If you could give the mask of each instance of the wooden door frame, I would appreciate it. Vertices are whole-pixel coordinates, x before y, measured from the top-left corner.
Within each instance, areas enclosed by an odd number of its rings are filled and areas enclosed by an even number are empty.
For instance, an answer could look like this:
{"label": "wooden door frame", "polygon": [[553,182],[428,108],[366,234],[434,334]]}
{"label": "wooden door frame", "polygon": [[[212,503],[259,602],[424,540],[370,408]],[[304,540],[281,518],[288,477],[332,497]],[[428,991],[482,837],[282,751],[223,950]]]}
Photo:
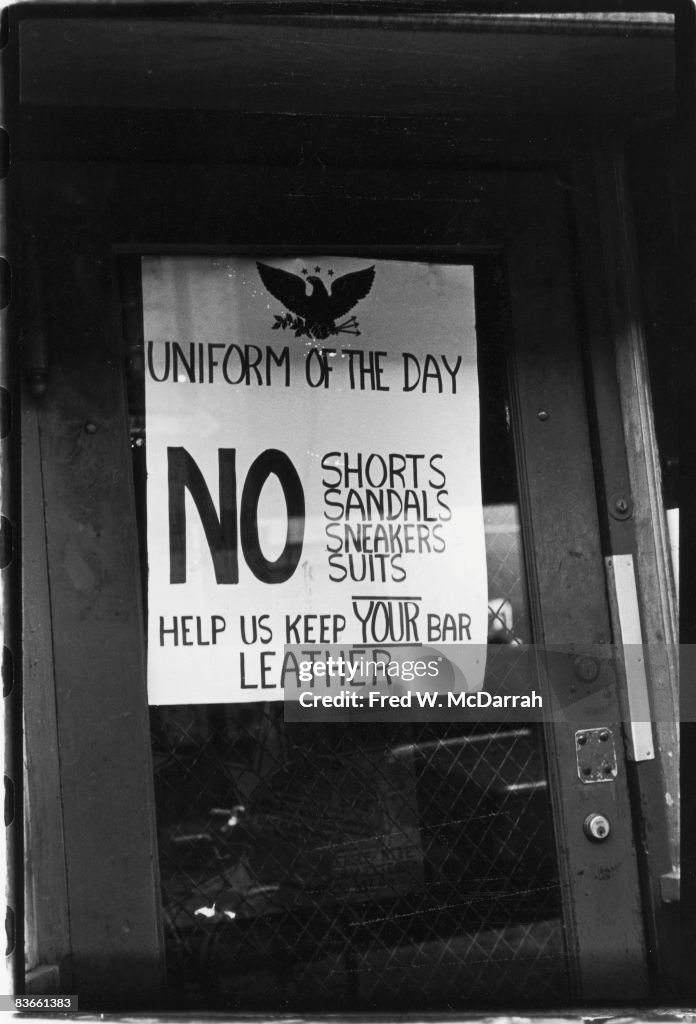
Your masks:
{"label": "wooden door frame", "polygon": [[[627,768],[634,804],[640,869],[645,893],[644,910],[649,947],[655,952],[650,961],[652,991],[676,999],[680,993],[679,904],[680,840],[679,713],[679,646],[678,603],[670,556],[641,304],[639,294],[632,208],[626,176],[624,141],[599,135],[589,151],[572,165],[572,213],[576,227],[577,269],[584,310],[584,340],[597,460],[605,558],[624,553],[634,557],[641,625],[650,690],[655,746],[655,759],[630,759]],[[630,499],[630,516],[617,516],[610,502],[624,493]],[[615,642],[620,643],[613,609]],[[625,675],[619,681],[625,689]]]}

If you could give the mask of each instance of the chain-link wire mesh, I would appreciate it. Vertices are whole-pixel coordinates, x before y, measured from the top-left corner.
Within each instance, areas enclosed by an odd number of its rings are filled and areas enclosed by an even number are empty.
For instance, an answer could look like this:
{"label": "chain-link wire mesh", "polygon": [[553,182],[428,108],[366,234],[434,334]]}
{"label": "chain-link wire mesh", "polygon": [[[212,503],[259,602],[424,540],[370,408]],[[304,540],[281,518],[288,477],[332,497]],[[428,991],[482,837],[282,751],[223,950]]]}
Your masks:
{"label": "chain-link wire mesh", "polygon": [[[171,989],[180,1005],[255,1009],[399,1009],[558,1004],[568,997],[558,878],[541,725],[451,723],[285,724],[282,703],[152,708],[152,719],[163,907]],[[502,645],[531,642],[516,506],[502,505],[485,509],[489,575],[489,655],[485,687],[492,691],[505,686],[514,661],[496,656]]]}

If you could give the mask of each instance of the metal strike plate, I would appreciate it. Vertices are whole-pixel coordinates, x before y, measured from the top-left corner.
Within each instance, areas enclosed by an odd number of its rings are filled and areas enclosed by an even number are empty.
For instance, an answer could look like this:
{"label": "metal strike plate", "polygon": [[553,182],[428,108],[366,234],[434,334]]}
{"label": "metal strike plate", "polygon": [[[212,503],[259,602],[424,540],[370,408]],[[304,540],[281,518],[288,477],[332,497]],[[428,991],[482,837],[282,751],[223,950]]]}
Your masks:
{"label": "metal strike plate", "polygon": [[578,730],[575,734],[577,764],[578,776],[582,782],[587,784],[613,781],[617,777],[618,771],[615,745],[613,735],[610,729],[604,727]]}

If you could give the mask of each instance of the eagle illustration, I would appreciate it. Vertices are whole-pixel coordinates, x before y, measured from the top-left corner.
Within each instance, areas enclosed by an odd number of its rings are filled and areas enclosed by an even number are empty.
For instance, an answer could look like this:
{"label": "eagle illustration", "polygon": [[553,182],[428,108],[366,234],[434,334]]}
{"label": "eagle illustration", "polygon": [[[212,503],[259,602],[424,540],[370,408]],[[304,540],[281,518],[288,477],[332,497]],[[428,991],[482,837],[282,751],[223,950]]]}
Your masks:
{"label": "eagle illustration", "polygon": [[[303,277],[257,261],[257,267],[262,281],[269,293],[282,303],[291,314],[275,317],[274,329],[291,327],[297,336],[305,336],[319,340],[341,333],[359,335],[358,322],[354,315],[344,322],[338,322],[362,299],[370,292],[375,276],[374,266],[340,276],[332,281],[330,294],[321,278],[314,274]],[[307,293],[307,282],[312,286],[311,293]]]}

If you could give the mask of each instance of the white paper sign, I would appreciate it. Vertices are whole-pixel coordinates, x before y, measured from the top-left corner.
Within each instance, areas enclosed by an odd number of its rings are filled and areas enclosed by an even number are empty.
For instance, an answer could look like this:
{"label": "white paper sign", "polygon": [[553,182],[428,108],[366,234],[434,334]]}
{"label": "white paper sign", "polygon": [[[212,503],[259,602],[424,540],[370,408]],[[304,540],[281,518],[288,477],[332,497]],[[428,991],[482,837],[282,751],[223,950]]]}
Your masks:
{"label": "white paper sign", "polygon": [[[146,257],[142,261],[146,391],[149,701],[154,704],[230,702],[281,699],[285,644],[350,645],[446,644],[485,645],[487,629],[486,569],[480,475],[479,410],[472,267],[320,256],[290,259]],[[481,687],[483,664],[478,677],[466,679],[469,690]]]}

